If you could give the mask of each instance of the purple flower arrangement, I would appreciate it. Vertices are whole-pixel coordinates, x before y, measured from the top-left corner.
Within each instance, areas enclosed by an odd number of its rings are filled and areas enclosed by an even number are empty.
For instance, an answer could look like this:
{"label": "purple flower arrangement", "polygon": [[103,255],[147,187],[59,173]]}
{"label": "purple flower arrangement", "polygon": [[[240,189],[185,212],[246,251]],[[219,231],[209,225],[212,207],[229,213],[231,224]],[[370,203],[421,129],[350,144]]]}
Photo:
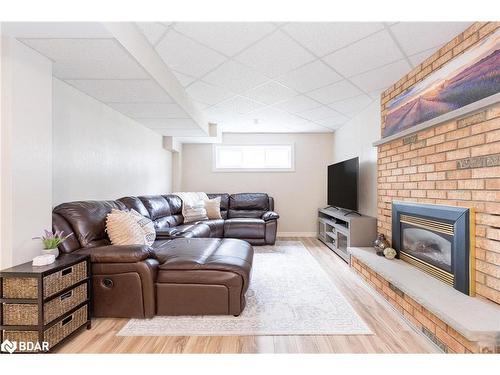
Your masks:
{"label": "purple flower arrangement", "polygon": [[42,241],[45,250],[55,249],[68,238],[74,233],[70,233],[69,235],[65,236],[63,231],[55,231],[55,232],[47,230],[44,230],[44,234],[42,236],[38,237],[34,237],[33,239],[39,239]]}

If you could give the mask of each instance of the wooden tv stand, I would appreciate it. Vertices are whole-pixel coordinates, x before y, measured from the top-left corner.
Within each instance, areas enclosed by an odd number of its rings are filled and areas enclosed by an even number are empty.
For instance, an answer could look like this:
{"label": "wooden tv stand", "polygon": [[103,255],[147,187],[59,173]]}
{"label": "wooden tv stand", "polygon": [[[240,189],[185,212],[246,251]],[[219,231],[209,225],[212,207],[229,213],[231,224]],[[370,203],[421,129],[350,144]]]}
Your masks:
{"label": "wooden tv stand", "polygon": [[377,235],[376,218],[334,208],[322,208],[318,210],[318,239],[320,240],[344,260],[349,263],[350,256],[347,250],[348,247],[366,247],[371,246]]}

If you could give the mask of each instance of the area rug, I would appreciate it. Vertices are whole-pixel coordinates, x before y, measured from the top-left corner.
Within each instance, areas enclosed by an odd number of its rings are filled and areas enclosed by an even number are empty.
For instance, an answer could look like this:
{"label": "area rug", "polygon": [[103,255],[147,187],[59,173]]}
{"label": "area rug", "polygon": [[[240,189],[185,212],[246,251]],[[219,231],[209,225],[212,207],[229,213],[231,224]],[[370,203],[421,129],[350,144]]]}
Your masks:
{"label": "area rug", "polygon": [[256,246],[251,284],[247,294],[247,306],[239,317],[227,316],[159,316],[149,319],[132,319],[119,331],[118,336],[202,336],[287,335],[338,335],[371,334],[370,330],[300,241],[280,241],[274,246]]}

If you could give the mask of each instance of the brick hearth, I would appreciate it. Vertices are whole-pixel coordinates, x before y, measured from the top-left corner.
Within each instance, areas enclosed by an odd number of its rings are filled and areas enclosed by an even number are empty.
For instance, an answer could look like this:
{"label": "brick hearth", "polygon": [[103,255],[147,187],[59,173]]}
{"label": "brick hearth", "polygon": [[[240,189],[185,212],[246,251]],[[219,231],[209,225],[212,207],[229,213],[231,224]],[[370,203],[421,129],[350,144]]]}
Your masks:
{"label": "brick hearth", "polygon": [[489,345],[484,346],[479,343],[468,340],[458,332],[412,298],[399,289],[354,256],[351,259],[351,265],[353,269],[397,310],[417,329],[421,331],[439,347],[445,352],[452,353],[490,353],[499,352],[499,348]]}

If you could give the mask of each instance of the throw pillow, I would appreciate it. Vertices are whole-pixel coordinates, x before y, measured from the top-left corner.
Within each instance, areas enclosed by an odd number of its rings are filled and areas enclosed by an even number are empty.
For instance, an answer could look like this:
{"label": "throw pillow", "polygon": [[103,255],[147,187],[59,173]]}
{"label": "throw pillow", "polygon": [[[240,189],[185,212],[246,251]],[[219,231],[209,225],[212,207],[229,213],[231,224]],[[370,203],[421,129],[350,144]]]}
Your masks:
{"label": "throw pillow", "polygon": [[205,207],[207,213],[208,219],[222,219],[221,213],[220,211],[221,197],[215,197],[217,198],[209,199],[204,201]]}
{"label": "throw pillow", "polygon": [[138,223],[136,218],[128,212],[114,209],[107,215],[106,224],[106,231],[113,245],[126,245],[145,244],[145,238],[144,231]]}
{"label": "throw pillow", "polygon": [[202,199],[191,204],[184,203],[184,208],[183,212],[184,218],[184,223],[196,222],[197,221],[208,220],[207,213],[204,202]]}
{"label": "throw pillow", "polygon": [[131,208],[130,213],[133,217],[135,217],[137,222],[141,228],[144,234],[145,242],[146,245],[151,246],[154,242],[156,238],[156,233],[153,221],[147,217],[144,216],[139,213],[133,209],[132,210]]}

